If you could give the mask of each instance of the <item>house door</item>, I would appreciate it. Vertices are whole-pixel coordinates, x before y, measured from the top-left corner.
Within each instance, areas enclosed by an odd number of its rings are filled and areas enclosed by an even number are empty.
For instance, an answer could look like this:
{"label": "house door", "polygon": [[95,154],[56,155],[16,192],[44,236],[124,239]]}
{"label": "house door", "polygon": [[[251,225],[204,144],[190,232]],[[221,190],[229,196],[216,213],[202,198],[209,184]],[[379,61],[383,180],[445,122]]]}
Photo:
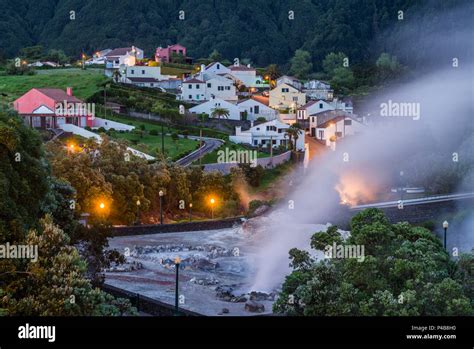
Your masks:
{"label": "house door", "polygon": [[315,128],[311,128],[311,136],[314,137],[316,136],[316,129]]}

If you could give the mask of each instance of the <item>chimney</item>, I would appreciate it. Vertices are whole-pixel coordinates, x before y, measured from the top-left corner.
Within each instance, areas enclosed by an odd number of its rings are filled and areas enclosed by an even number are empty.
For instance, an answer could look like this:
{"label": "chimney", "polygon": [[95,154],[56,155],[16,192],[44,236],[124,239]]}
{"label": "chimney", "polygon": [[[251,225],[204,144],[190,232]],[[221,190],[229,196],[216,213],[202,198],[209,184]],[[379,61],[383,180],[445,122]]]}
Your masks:
{"label": "chimney", "polygon": [[242,134],[241,133],[241,126],[237,126],[235,127],[236,135]]}
{"label": "chimney", "polygon": [[205,65],[203,64],[201,64],[200,69],[201,72],[204,72],[205,68]]}
{"label": "chimney", "polygon": [[251,129],[254,125],[254,121],[252,119],[250,123],[251,127],[250,125]]}
{"label": "chimney", "polygon": [[73,96],[72,89],[72,87],[67,87],[66,92],[67,95],[69,96]]}

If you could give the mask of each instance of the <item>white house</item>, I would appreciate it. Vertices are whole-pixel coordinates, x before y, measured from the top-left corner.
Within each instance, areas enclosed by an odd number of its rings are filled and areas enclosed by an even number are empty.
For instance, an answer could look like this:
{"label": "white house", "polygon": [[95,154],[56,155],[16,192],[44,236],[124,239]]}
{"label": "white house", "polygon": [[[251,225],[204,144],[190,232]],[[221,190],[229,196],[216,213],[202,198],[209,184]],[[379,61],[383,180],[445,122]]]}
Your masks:
{"label": "white house", "polygon": [[300,90],[303,88],[303,84],[301,83],[299,79],[296,78],[291,76],[283,75],[276,80],[276,85],[284,84],[289,84]]}
{"label": "white house", "polygon": [[277,111],[271,108],[267,105],[253,98],[249,98],[244,100],[239,101],[237,105],[238,105],[241,114],[247,112],[247,120],[254,121],[260,117],[264,117],[267,121],[271,120],[276,119],[278,115]]}
{"label": "white house", "polygon": [[[270,144],[274,147],[283,146],[288,146],[289,138],[286,131],[290,126],[276,119],[260,124],[256,125],[245,131],[242,131],[240,126],[236,128],[235,135],[229,137],[229,140],[235,143],[244,144],[249,144],[253,146],[259,146],[264,147]],[[296,149],[302,151],[304,150],[305,146],[304,131],[301,130],[298,138],[296,142]]]}
{"label": "white house", "polygon": [[193,78],[182,82],[181,91],[180,97],[181,100],[190,101],[206,101],[205,94],[205,82],[195,78]]}
{"label": "white house", "polygon": [[214,75],[220,74],[231,73],[230,69],[225,66],[219,62],[213,62],[206,66],[205,67],[201,66],[201,72],[203,73],[207,73],[216,74]]}
{"label": "white house", "polygon": [[269,106],[275,109],[291,108],[295,110],[302,105],[306,104],[306,95],[293,85],[287,83],[277,84],[277,86],[269,92]]}
{"label": "white house", "polygon": [[237,96],[235,87],[232,80],[218,75],[210,74],[211,75],[203,74],[198,75],[201,76],[212,77],[206,81],[198,78],[193,78],[182,82],[180,99],[186,101],[192,101],[196,102],[210,100],[216,98],[231,101],[237,101],[238,97]]}
{"label": "white house", "polygon": [[161,67],[157,66],[155,67],[151,66],[127,66],[121,79],[123,83],[132,84],[137,86],[148,87],[152,87],[156,88],[159,87],[159,81],[166,80],[172,78],[176,78],[176,76],[162,75],[161,72]]}
{"label": "white house", "polygon": [[306,94],[308,98],[318,100],[322,99],[325,100],[332,100],[334,96],[333,97],[333,92],[334,92],[331,88],[329,84],[323,82],[318,80],[310,80],[304,84],[302,89]]}
{"label": "white house", "polygon": [[206,113],[210,118],[212,113],[215,108],[223,108],[229,110],[229,115],[227,119],[232,120],[240,120],[240,110],[235,104],[231,103],[219,98],[215,98],[208,101],[202,103],[189,109],[189,112],[195,114],[199,114]]}
{"label": "white house", "polygon": [[216,75],[216,76],[210,79],[205,81],[206,82],[205,87],[205,94],[206,100],[210,100],[212,98],[219,98],[230,101],[237,101],[238,97],[236,93],[236,88],[232,80],[221,76]]}
{"label": "white house", "polygon": [[348,113],[353,113],[353,107],[352,102],[350,99],[343,101],[345,100],[340,100],[337,98],[336,97],[333,101],[329,102],[334,108],[334,109],[341,110],[342,110]]}
{"label": "white house", "polygon": [[320,141],[324,141],[327,146],[331,146],[333,142],[337,142],[337,139],[352,135],[361,131],[364,126],[361,122],[357,121],[355,115],[339,110],[334,110],[315,114],[317,115],[310,116],[310,135]]}
{"label": "white house", "polygon": [[228,67],[230,74],[234,76],[238,83],[247,87],[268,87],[268,84],[263,84],[263,78],[255,73],[257,71],[249,66],[241,65],[233,65]]}
{"label": "white house", "polygon": [[335,109],[334,106],[325,101],[321,100],[311,100],[297,110],[297,120],[307,120],[310,115],[313,115],[319,113],[324,112]]}
{"label": "white house", "polygon": [[122,66],[135,66],[137,59],[143,59],[144,55],[144,51],[136,47],[132,46],[132,47],[117,48],[112,50],[105,55],[106,60],[105,75],[112,77],[114,70],[118,69]]}

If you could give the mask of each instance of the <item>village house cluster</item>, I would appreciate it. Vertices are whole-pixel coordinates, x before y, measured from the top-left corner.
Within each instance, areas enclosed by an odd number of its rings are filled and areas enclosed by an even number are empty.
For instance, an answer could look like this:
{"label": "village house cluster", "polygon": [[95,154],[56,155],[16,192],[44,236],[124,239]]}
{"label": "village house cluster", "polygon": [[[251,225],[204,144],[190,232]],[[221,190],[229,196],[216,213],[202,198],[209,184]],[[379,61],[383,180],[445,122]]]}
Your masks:
{"label": "village house cluster", "polygon": [[[337,140],[363,131],[364,123],[354,112],[351,100],[336,98],[330,84],[317,80],[301,81],[294,77],[285,75],[273,80],[268,76],[261,76],[256,68],[238,63],[227,66],[218,61],[205,65],[195,66],[195,72],[181,76],[162,74],[162,65],[178,62],[185,64],[192,64],[192,58],[187,56],[187,48],[179,44],[169,46],[157,48],[152,59],[145,60],[144,50],[134,46],[97,51],[84,65],[103,65],[105,75],[112,78],[114,82],[142,87],[153,88],[176,95],[176,99],[192,105],[186,112],[197,116],[210,118],[217,117],[237,121],[234,134],[230,137],[230,141],[255,147],[271,147],[288,146],[289,141],[287,131],[292,124],[298,124],[301,131],[295,142],[296,150],[305,151],[305,135],[326,146],[335,148]],[[72,124],[78,127],[97,127],[105,121],[94,117],[92,111],[84,107],[82,101],[73,96],[71,88],[66,91],[51,89],[33,89],[14,102],[15,109],[31,127],[56,128],[66,124]],[[65,115],[58,114],[57,103],[69,103],[83,106],[73,108],[74,113]],[[213,112],[217,109],[225,110],[224,116]],[[250,121],[250,127],[243,121]]]}

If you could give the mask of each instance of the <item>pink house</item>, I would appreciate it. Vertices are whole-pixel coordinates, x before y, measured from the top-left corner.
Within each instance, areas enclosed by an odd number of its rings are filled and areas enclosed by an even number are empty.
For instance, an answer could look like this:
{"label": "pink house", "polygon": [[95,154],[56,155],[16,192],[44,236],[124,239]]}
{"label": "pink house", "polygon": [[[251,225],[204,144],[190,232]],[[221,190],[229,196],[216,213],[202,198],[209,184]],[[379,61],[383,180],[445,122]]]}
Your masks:
{"label": "pink house", "polygon": [[179,44],[175,44],[169,46],[165,48],[159,47],[156,50],[155,56],[155,60],[158,62],[164,62],[168,63],[172,61],[173,54],[179,55],[184,57],[186,60],[186,48],[183,46]]}
{"label": "pink house", "polygon": [[72,88],[68,87],[66,91],[60,89],[50,88],[34,88],[29,91],[14,101],[14,108],[23,119],[25,123],[31,127],[46,129],[49,128],[59,128],[61,124],[73,124],[80,127],[93,126],[95,110],[94,104],[86,103],[72,95]]}

